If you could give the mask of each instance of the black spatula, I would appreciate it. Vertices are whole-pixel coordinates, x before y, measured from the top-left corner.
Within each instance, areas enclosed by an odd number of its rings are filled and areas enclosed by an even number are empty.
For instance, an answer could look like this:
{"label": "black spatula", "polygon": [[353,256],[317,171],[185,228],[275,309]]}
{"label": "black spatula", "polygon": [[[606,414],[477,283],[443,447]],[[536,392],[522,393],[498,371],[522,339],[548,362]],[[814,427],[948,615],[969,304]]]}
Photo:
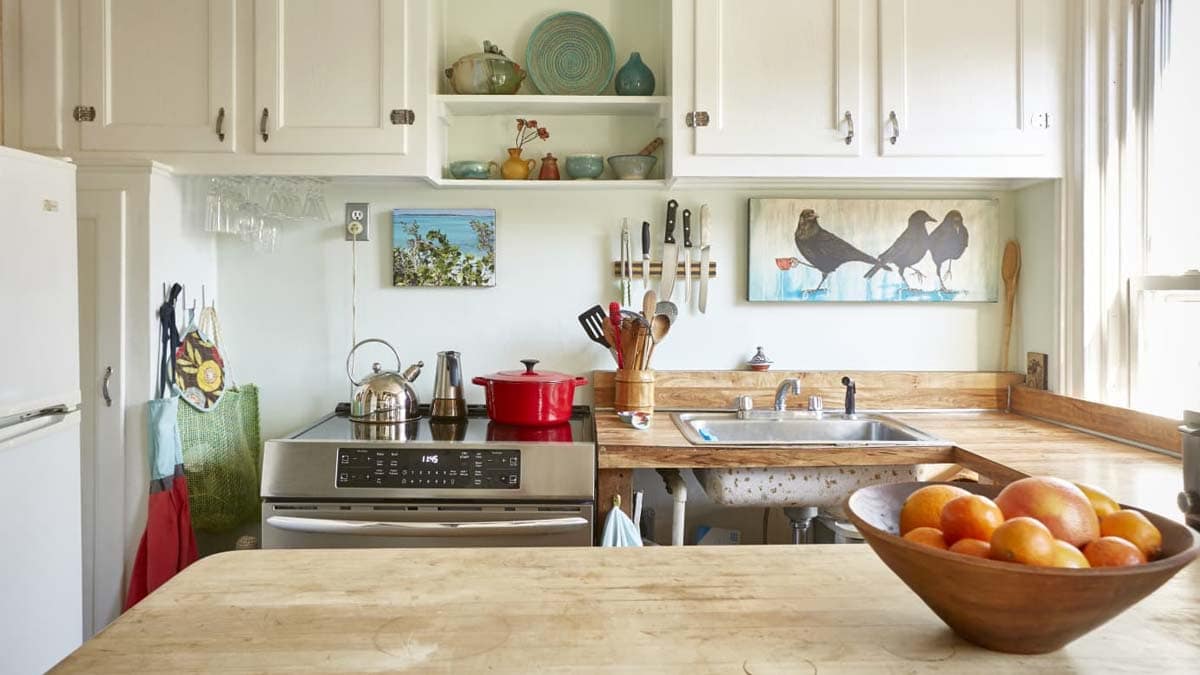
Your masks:
{"label": "black spatula", "polygon": [[610,350],[612,346],[604,335],[604,324],[608,319],[608,315],[601,305],[596,305],[586,311],[577,318],[590,340]]}

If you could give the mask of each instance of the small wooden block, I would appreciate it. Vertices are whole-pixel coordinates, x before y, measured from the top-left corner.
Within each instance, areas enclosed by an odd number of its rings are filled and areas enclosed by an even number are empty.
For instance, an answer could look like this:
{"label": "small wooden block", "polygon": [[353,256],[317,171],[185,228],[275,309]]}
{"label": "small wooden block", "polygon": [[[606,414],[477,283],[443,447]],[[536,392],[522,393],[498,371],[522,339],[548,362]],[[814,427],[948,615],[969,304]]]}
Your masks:
{"label": "small wooden block", "polygon": [[1033,389],[1048,390],[1048,355],[1044,353],[1028,352],[1025,385]]}

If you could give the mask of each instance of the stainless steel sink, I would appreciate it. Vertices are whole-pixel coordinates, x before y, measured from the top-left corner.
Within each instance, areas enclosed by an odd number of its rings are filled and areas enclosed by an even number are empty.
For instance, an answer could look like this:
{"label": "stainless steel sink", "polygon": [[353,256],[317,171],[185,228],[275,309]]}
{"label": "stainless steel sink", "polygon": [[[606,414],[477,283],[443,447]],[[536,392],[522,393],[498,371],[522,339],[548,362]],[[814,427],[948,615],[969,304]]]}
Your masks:
{"label": "stainless steel sink", "polygon": [[[707,412],[673,414],[673,418],[678,428],[691,443],[702,446],[816,446],[845,448],[845,453],[853,453],[855,449],[886,446],[946,447],[949,443],[882,415],[864,414],[849,416],[839,413],[796,411],[750,411],[740,418],[737,413]],[[821,508],[838,517],[843,517],[842,505],[854,490],[867,485],[924,480],[937,467],[918,465],[882,465],[854,466],[851,461],[835,466],[816,466],[763,468],[747,467],[708,469],[697,468],[692,471],[705,492],[717,504],[739,507],[774,507],[809,506]]]}
{"label": "stainless steel sink", "polygon": [[722,445],[726,446],[799,445],[849,447],[905,446],[928,446],[945,445],[944,441],[885,416],[870,414],[848,416],[838,413],[795,411],[783,412],[755,411],[742,418],[735,413],[710,412],[673,414],[673,419],[685,438],[695,445]]}

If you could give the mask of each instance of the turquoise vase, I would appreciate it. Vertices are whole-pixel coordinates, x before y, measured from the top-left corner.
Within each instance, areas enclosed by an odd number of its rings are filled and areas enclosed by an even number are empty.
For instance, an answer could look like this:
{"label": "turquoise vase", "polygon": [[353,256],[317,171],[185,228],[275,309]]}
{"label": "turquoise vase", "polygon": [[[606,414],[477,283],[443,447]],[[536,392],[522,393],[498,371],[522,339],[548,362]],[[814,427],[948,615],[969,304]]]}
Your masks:
{"label": "turquoise vase", "polygon": [[625,65],[617,72],[614,85],[617,94],[625,96],[649,96],[653,94],[655,87],[655,79],[653,73],[643,62],[639,52],[634,51]]}

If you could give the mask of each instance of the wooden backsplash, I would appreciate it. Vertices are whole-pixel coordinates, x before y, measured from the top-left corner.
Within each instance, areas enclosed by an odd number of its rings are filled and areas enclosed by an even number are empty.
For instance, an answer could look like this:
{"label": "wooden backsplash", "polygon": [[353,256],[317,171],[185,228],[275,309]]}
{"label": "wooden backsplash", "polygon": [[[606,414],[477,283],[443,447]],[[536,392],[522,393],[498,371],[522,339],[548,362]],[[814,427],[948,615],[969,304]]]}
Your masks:
{"label": "wooden backsplash", "polygon": [[[802,384],[801,396],[789,399],[789,408],[804,408],[809,394],[823,396],[826,408],[839,410],[843,407],[844,389],[840,382],[843,376],[850,376],[856,382],[858,407],[865,410],[974,408],[979,409],[1003,409],[1007,407],[1009,385],[1023,382],[1024,374],[1005,372],[795,371],[657,371],[655,387],[655,406],[659,409],[732,409],[737,395],[752,395],[756,408],[773,406],[775,390],[782,378],[798,377]],[[598,408],[611,408],[614,395],[614,371],[593,371],[594,405]]]}

